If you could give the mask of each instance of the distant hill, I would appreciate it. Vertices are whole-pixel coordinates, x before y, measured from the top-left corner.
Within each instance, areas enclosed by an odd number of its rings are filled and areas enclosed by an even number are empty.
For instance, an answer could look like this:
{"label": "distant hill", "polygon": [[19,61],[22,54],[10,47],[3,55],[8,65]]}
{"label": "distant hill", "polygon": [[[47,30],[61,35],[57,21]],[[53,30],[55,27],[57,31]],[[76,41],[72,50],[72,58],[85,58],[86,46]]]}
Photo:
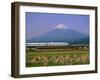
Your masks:
{"label": "distant hill", "polygon": [[26,41],[27,43],[40,42],[66,42],[70,44],[88,44],[89,42],[89,36],[86,35],[77,31],[73,30],[68,28],[63,25],[59,24],[61,25],[58,25],[57,27],[50,31],[42,35],[35,37],[32,38]]}

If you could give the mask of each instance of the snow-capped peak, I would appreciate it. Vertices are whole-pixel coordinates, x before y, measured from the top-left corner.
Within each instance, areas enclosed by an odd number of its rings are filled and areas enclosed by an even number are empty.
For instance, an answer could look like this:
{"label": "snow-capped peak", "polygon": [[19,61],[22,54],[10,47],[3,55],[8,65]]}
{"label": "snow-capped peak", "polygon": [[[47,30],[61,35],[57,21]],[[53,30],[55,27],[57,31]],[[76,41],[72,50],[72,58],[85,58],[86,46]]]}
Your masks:
{"label": "snow-capped peak", "polygon": [[54,28],[57,29],[68,29],[68,27],[67,27],[63,24],[59,24]]}

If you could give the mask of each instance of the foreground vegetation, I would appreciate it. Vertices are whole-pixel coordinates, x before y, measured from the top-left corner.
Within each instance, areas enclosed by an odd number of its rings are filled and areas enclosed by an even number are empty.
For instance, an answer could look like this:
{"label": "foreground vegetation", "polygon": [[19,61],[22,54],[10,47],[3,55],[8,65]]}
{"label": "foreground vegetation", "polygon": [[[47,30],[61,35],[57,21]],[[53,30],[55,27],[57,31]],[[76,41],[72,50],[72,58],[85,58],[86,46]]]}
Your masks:
{"label": "foreground vegetation", "polygon": [[39,66],[37,67],[42,66],[51,66],[66,65],[74,65],[85,64],[89,64],[89,54],[88,50],[74,50],[70,51],[72,50],[66,51],[68,50],[64,51],[66,50],[59,51],[55,50],[57,51],[50,50],[52,51],[47,50],[49,51],[45,50],[47,51],[44,50],[40,52],[41,51],[36,51],[32,50],[34,51],[28,50],[26,52],[26,67],[32,67]]}

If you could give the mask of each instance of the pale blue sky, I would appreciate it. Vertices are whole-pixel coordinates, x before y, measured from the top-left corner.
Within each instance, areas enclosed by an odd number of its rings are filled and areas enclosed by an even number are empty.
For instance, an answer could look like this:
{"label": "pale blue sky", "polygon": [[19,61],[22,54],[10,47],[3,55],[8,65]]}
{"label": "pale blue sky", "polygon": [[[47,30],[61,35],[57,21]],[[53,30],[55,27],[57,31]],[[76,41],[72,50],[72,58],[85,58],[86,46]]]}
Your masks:
{"label": "pale blue sky", "polygon": [[82,15],[68,14],[57,14],[43,13],[26,12],[26,16],[25,14],[26,18],[26,39],[32,38],[36,36],[38,36],[47,32],[53,29],[59,24],[63,24],[67,27],[74,30],[78,31],[87,35],[89,35],[89,15]]}

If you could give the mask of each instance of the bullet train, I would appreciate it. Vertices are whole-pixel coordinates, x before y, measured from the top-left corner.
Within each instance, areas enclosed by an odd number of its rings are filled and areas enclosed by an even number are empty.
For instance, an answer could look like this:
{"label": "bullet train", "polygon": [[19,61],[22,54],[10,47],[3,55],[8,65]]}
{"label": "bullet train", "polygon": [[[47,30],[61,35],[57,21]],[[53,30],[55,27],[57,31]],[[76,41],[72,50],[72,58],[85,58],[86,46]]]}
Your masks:
{"label": "bullet train", "polygon": [[42,42],[38,43],[26,43],[26,46],[63,46],[70,45],[66,42]]}

